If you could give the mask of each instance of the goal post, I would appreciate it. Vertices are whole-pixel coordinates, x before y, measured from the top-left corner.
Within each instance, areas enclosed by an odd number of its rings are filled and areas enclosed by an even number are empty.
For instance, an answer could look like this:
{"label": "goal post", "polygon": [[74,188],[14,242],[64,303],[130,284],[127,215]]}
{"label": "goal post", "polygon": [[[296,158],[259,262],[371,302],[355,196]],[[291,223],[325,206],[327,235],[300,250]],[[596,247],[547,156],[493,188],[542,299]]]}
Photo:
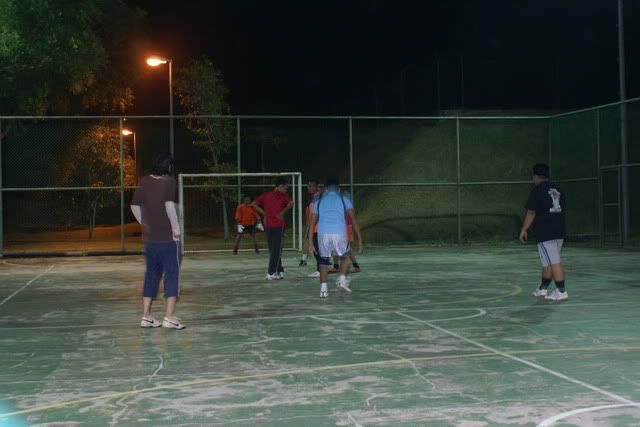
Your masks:
{"label": "goal post", "polygon": [[[246,195],[254,199],[261,194],[274,189],[276,180],[283,177],[289,181],[290,187],[289,193],[294,202],[294,206],[286,215],[287,227],[285,233],[284,250],[303,251],[303,185],[301,172],[281,172],[277,173],[222,173],[178,174],[178,213],[181,231],[181,253],[231,252],[234,248],[237,231],[234,215],[236,208]],[[254,251],[253,240],[251,235],[243,235],[239,251]],[[260,250],[267,251],[265,232],[257,232],[255,236]]]}

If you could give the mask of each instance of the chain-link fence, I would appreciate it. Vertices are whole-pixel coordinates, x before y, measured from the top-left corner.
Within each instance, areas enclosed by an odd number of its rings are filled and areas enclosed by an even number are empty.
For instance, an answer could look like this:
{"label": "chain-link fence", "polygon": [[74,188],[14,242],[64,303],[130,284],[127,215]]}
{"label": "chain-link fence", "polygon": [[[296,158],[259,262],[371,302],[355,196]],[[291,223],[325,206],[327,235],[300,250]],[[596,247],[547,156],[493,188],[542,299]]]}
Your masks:
{"label": "chain-link fence", "polygon": [[[444,242],[487,242],[515,240],[521,223],[525,198],[531,187],[531,166],[537,162],[550,162],[553,178],[566,191],[569,239],[609,245],[637,245],[640,241],[640,99],[554,116],[508,117],[276,117],[262,116],[196,117],[174,116],[174,148],[170,144],[169,117],[0,117],[2,232],[2,254],[141,251],[141,232],[130,213],[129,202],[140,177],[150,172],[153,156],[173,149],[177,173],[254,173],[300,171],[304,179],[338,177],[353,196],[365,241],[375,244],[390,244]],[[209,197],[207,210],[216,214],[200,219],[200,226],[211,229],[210,235],[226,236],[218,199]],[[225,201],[229,219],[233,217],[237,196]]]}
{"label": "chain-link fence", "polygon": [[568,231],[573,239],[597,240],[601,245],[636,246],[640,243],[640,198],[638,189],[640,184],[640,99],[553,116],[549,121],[550,135],[549,139],[551,166],[555,179],[560,182],[569,199],[567,213]]}

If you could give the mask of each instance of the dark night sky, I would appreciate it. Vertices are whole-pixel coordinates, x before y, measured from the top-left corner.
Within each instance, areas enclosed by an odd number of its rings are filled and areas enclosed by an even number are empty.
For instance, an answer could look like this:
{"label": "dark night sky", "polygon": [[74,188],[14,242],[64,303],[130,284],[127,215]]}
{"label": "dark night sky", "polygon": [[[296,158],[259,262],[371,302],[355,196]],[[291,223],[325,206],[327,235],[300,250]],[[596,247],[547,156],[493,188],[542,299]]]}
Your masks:
{"label": "dark night sky", "polygon": [[[570,109],[617,101],[618,94],[616,0],[459,0],[385,1],[381,0],[267,1],[252,0],[206,1],[131,0],[148,13],[148,31],[153,51],[173,58],[175,68],[185,64],[189,58],[207,54],[223,72],[233,112],[241,114],[382,114],[432,114],[438,111],[437,69],[440,64],[440,109],[459,109],[463,104],[461,70],[464,63],[464,107],[472,109]],[[640,61],[640,0],[625,0],[625,15],[628,97],[640,96]],[[149,69],[135,87],[137,101],[133,112],[140,114],[167,114],[166,72]]]}

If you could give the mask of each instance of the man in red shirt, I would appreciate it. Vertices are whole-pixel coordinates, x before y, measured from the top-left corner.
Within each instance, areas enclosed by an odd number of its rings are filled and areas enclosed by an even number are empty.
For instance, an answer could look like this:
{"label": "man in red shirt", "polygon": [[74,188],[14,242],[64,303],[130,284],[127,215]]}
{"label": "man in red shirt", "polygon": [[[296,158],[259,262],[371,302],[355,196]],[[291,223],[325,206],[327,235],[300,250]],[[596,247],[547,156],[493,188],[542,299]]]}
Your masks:
{"label": "man in red shirt", "polygon": [[251,205],[259,211],[264,217],[269,251],[270,253],[268,271],[266,277],[267,280],[278,280],[284,278],[284,271],[281,260],[281,255],[284,238],[284,232],[286,225],[284,218],[285,213],[293,206],[293,201],[287,192],[289,185],[287,179],[281,176],[276,183],[276,187],[273,191],[267,192],[258,197]]}

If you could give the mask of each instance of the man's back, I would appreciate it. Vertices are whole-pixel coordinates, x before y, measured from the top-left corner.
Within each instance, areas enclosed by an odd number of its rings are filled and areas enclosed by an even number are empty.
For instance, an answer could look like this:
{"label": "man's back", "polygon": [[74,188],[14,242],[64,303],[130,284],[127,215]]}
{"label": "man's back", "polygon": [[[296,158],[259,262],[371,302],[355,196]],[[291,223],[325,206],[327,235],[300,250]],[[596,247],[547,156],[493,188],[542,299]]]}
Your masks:
{"label": "man's back", "polygon": [[165,204],[167,201],[175,203],[176,183],[173,177],[166,175],[160,176],[150,175],[144,177],[135,193],[131,203],[133,205],[137,205],[141,207],[142,221],[145,226],[145,240],[150,243],[173,242],[173,237],[171,223],[167,214]]}
{"label": "man's back", "polygon": [[545,181],[535,186],[532,190],[526,205],[526,209],[535,211],[536,215],[533,227],[536,237],[539,242],[565,238],[565,195],[559,187],[550,181]]}
{"label": "man's back", "polygon": [[350,198],[346,197],[337,191],[329,190],[319,197],[314,203],[314,214],[318,215],[318,232],[321,234],[342,234],[346,235],[346,211],[353,208]]}

